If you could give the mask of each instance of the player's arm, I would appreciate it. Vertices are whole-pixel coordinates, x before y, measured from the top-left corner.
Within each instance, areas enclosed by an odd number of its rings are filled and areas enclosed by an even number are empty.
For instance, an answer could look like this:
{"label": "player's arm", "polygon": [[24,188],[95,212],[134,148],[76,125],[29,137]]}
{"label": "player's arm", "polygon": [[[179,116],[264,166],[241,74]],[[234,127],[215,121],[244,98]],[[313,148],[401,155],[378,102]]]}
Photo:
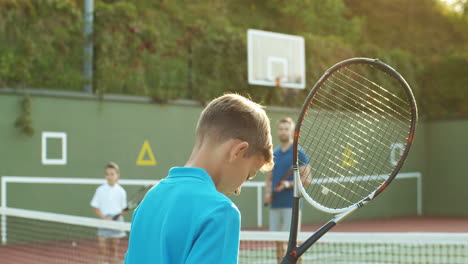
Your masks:
{"label": "player's arm", "polygon": [[[311,182],[312,177],[311,173],[311,169],[309,165],[308,164],[309,159],[307,155],[301,149],[298,151],[298,155],[300,163],[305,165],[303,165],[299,166],[299,172],[301,176],[301,181],[303,186],[308,186]],[[276,191],[281,191],[285,189],[295,188],[294,187],[294,182],[293,180],[291,181],[281,181],[281,182],[278,187],[275,188]]]}
{"label": "player's arm", "polygon": [[264,198],[265,204],[271,204],[272,200],[272,192],[271,188],[272,182],[272,171],[270,170],[271,171],[267,171],[265,176],[265,196]]}
{"label": "player's arm", "polygon": [[308,164],[309,164],[310,159],[302,149],[301,147],[298,151],[298,153],[299,163],[303,165],[299,166],[299,170],[301,177],[302,186],[306,187],[309,185],[310,185],[312,179],[311,168]]}
{"label": "player's arm", "polygon": [[302,165],[304,166],[300,166],[299,169],[301,177],[301,181],[303,186],[306,187],[311,183],[312,177],[311,173],[311,169],[309,165]]}
{"label": "player's arm", "polygon": [[[311,176],[309,175],[311,171],[310,166],[306,165],[304,165],[299,167],[299,171],[301,176],[301,179],[303,186],[307,186],[310,184],[311,180]],[[290,189],[294,188],[294,180],[290,180],[292,181],[281,181],[277,187],[276,186],[275,191],[281,191],[285,189]]]}

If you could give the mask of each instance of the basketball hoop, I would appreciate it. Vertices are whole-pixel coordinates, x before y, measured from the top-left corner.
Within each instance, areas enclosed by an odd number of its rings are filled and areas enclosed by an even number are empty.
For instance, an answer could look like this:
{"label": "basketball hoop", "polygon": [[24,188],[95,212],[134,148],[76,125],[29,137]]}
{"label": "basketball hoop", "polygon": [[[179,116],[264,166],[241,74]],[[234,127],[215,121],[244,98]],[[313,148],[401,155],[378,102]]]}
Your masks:
{"label": "basketball hoop", "polygon": [[[247,31],[248,65],[248,83],[254,85],[261,85],[274,87],[304,89],[305,87],[305,51],[304,38],[300,36],[250,29]],[[298,80],[290,78],[293,76],[299,76]]]}

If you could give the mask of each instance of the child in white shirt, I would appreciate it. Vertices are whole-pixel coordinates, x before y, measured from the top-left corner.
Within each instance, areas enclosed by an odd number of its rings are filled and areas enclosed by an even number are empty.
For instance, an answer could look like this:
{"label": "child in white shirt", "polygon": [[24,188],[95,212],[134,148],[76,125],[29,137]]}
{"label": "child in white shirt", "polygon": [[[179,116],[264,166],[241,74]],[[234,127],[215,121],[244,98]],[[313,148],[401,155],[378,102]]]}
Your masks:
{"label": "child in white shirt", "polygon": [[[105,168],[105,175],[106,183],[98,187],[91,202],[91,206],[93,207],[95,213],[99,218],[112,221],[112,217],[116,215],[120,215],[117,221],[123,221],[123,210],[127,205],[127,199],[125,190],[117,183],[120,176],[120,171],[118,165],[113,162],[109,162]],[[117,263],[118,259],[118,248],[121,238],[126,236],[125,231],[99,228],[98,231],[99,257],[99,263],[105,263],[104,260],[107,256],[111,258],[111,263]],[[110,244],[108,248],[107,244]]]}

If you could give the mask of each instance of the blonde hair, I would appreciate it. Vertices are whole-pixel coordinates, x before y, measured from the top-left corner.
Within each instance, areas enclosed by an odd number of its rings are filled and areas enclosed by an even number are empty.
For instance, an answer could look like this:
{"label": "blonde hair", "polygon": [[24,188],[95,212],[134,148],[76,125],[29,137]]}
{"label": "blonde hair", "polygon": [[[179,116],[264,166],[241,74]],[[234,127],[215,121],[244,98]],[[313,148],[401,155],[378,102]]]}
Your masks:
{"label": "blonde hair", "polygon": [[110,168],[115,170],[118,174],[120,174],[120,170],[118,165],[114,162],[108,162],[105,167],[105,169],[106,169]]}
{"label": "blonde hair", "polygon": [[272,141],[269,120],[262,106],[240,95],[234,94],[226,94],[211,101],[202,112],[196,128],[197,141],[198,145],[208,138],[215,142],[220,143],[233,138],[249,142],[249,147],[245,155],[250,156],[260,154],[264,157],[266,163],[266,167],[271,167],[273,163]]}

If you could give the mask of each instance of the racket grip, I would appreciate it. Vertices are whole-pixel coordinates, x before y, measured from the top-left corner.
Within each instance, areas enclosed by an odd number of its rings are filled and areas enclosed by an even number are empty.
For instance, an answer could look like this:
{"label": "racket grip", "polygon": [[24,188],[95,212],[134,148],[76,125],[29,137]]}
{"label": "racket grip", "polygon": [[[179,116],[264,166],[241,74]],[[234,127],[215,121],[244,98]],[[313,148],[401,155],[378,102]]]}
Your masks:
{"label": "racket grip", "polygon": [[117,214],[112,217],[112,220],[117,220],[122,214],[123,213],[129,210],[130,209],[127,205],[126,209],[125,207],[120,214]]}
{"label": "racket grip", "polygon": [[121,214],[116,214],[118,215],[114,215],[112,218],[113,221],[114,219],[114,221],[118,219],[119,218]]}

